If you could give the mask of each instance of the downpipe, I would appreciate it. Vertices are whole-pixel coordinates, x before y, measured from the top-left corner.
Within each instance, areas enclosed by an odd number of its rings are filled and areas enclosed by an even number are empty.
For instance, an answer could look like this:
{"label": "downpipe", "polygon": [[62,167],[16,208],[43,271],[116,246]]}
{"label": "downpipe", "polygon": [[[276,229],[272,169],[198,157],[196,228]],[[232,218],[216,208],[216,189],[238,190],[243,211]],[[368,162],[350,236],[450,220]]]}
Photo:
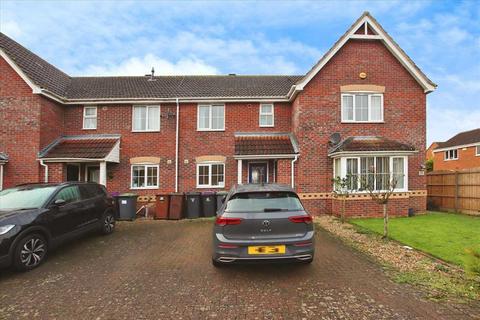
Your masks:
{"label": "downpipe", "polygon": [[45,164],[43,160],[38,160],[40,161],[40,165],[44,167],[44,183],[48,183],[48,165]]}
{"label": "downpipe", "polygon": [[178,163],[179,159],[179,109],[179,98],[176,98],[176,132],[175,153],[175,191],[177,194],[178,190],[178,185],[179,179],[178,175],[179,165]]}
{"label": "downpipe", "polygon": [[294,174],[294,165],[295,163],[298,159],[298,155],[295,155],[295,157],[291,162],[291,186],[293,190],[295,188],[295,184],[294,179],[295,179]]}

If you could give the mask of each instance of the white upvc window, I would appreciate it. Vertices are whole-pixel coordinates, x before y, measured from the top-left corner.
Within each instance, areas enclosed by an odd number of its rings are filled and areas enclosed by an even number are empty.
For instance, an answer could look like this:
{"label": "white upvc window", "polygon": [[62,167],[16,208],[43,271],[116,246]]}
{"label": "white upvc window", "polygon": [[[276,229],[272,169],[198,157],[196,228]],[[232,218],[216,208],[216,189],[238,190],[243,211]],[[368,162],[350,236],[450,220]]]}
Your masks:
{"label": "white upvc window", "polygon": [[259,126],[262,127],[274,127],[274,105],[272,104],[260,104],[259,113]]}
{"label": "white upvc window", "polygon": [[197,131],[225,131],[225,105],[221,104],[222,105],[213,105],[199,104],[197,108]]}
{"label": "white upvc window", "polygon": [[90,130],[97,129],[97,107],[95,106],[85,106],[83,109],[83,129],[86,130]]}
{"label": "white upvc window", "polygon": [[342,122],[383,122],[384,118],[383,94],[373,93],[341,93],[341,116]]}
{"label": "white upvc window", "polygon": [[197,188],[224,188],[225,184],[225,163],[198,163],[197,166]]}
{"label": "white upvc window", "polygon": [[160,106],[133,106],[132,111],[132,132],[156,132],[160,131]]}
{"label": "white upvc window", "polygon": [[476,156],[480,156],[480,145],[477,145],[476,148]]}
{"label": "white upvc window", "polygon": [[159,165],[143,164],[136,164],[131,166],[131,189],[157,189],[159,186]]}
{"label": "white upvc window", "polygon": [[456,149],[451,149],[446,151],[445,152],[445,160],[457,160],[458,158],[458,150]]}
{"label": "white upvc window", "polygon": [[355,192],[366,192],[368,185],[372,186],[374,191],[380,191],[389,189],[393,181],[396,181],[395,191],[408,191],[408,157],[404,156],[393,156],[352,156],[339,158],[335,158],[333,163],[334,171],[334,177],[347,178],[348,190]]}

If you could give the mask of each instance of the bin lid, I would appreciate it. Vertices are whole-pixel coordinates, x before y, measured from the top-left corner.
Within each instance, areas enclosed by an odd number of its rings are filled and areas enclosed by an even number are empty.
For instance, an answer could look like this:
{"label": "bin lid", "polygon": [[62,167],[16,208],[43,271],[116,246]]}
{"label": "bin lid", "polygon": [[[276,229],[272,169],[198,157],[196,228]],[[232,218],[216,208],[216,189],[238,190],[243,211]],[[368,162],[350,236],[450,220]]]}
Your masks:
{"label": "bin lid", "polygon": [[186,195],[189,196],[199,196],[202,194],[199,192],[186,192]]}
{"label": "bin lid", "polygon": [[215,194],[219,196],[224,196],[228,194],[228,192],[224,191],[220,191]]}
{"label": "bin lid", "polygon": [[121,194],[120,194],[116,197],[138,197],[138,195],[134,193],[123,193]]}
{"label": "bin lid", "polygon": [[185,193],[177,192],[171,192],[173,193],[169,193],[169,195],[174,196],[183,196],[184,194]]}
{"label": "bin lid", "polygon": [[200,195],[204,195],[206,196],[211,195],[215,195],[215,192],[213,191],[205,191],[200,193],[202,194]]}
{"label": "bin lid", "polygon": [[168,193],[162,193],[154,195],[158,197],[163,197],[170,196],[170,194]]}

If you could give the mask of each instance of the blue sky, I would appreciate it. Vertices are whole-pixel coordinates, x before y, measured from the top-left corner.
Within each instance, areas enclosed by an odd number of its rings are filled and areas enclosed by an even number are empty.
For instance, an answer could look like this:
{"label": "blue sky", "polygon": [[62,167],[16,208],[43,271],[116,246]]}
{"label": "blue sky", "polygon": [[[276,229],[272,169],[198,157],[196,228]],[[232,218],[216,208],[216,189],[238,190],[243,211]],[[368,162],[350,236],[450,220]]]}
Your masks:
{"label": "blue sky", "polygon": [[457,132],[480,127],[480,2],[474,1],[457,2],[429,1],[279,2],[214,2],[100,1],[96,2],[84,1],[10,1],[0,0],[0,30],[71,75],[144,75],[155,65],[156,74],[304,74],[366,9],[372,14],[431,79],[439,85],[437,91],[428,95],[427,142],[447,139]]}

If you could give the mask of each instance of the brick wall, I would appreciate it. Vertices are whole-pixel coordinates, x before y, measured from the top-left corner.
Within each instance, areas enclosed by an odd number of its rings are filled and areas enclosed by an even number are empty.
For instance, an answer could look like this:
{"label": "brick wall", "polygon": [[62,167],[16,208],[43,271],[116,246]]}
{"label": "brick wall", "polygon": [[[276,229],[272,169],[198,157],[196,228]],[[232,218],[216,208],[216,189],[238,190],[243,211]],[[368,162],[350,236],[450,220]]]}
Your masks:
{"label": "brick wall", "polygon": [[[364,200],[349,200],[345,201],[345,217],[376,217],[383,216],[383,205],[377,203],[371,199]],[[389,216],[407,216],[410,203],[408,198],[399,198],[397,199],[390,199],[387,208]],[[341,216],[342,204],[342,200],[334,199],[332,201],[332,213],[337,216]]]}
{"label": "brick wall", "polygon": [[[299,141],[301,156],[298,162],[297,188],[299,192],[331,192],[332,160],[327,157],[329,136],[335,132],[339,132],[343,138],[350,136],[367,136],[378,135],[412,145],[420,152],[409,157],[409,189],[426,190],[426,176],[420,176],[418,172],[425,159],[426,111],[426,96],[421,87],[380,41],[349,40],[312,80],[297,97],[293,104],[293,130]],[[384,123],[369,124],[341,123],[340,86],[350,84],[371,84],[385,86],[384,101]],[[321,210],[329,206],[319,206],[313,214],[326,213]],[[364,80],[359,78],[359,72],[366,72],[368,77]]]}
{"label": "brick wall", "polygon": [[464,148],[459,148],[457,152],[458,156],[458,160],[444,160],[445,152],[435,152],[433,157],[434,161],[434,170],[438,171],[441,170],[457,170],[475,168],[480,167],[480,156],[476,156],[476,146]]}

